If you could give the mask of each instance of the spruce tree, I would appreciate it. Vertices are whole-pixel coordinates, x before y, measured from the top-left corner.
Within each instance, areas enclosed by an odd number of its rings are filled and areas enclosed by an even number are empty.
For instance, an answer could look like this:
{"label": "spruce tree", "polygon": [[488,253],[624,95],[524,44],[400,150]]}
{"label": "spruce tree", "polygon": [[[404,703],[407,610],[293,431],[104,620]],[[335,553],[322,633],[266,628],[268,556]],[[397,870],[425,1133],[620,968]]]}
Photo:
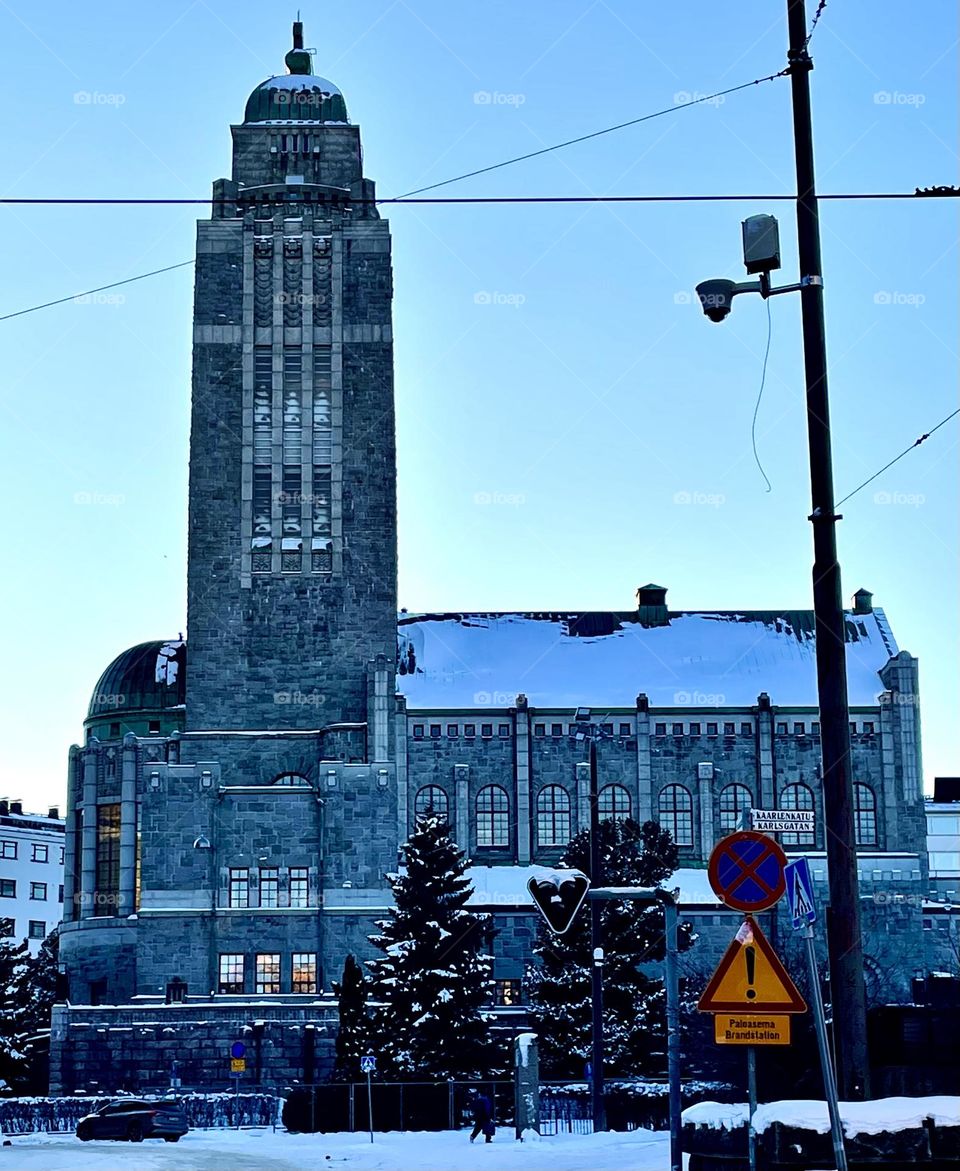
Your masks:
{"label": "spruce tree", "polygon": [[367,963],[372,975],[370,998],[375,1003],[371,1047],[378,1057],[378,1071],[401,1079],[414,1076],[468,1078],[487,1076],[503,1062],[489,1033],[491,1014],[484,1012],[492,993],[492,958],[487,952],[491,929],[490,918],[470,912],[466,906],[473,889],[465,873],[469,862],[453,840],[445,818],[430,812],[417,818],[416,829],[402,848],[406,872],[392,879],[394,906],[388,919],[377,922],[382,933],[369,939],[384,955]]}
{"label": "spruce tree", "polygon": [[[624,900],[603,902],[602,921],[605,1074],[627,1076],[662,1071],[663,1059],[652,1055],[665,1053],[665,996],[662,981],[642,973],[640,967],[664,959],[663,910]],[[589,904],[585,903],[566,934],[556,936],[541,922],[533,952],[540,962],[528,968],[527,981],[533,1026],[539,1036],[541,1063],[548,1076],[581,1078],[591,1057],[591,988],[592,946]],[[641,825],[630,819],[610,819],[599,822],[604,885],[648,887],[663,885],[677,865],[678,851],[668,833],[652,820]],[[590,874],[590,832],[584,831],[573,838],[563,856],[562,865]],[[690,923],[683,923],[679,932],[681,949],[691,946]]]}
{"label": "spruce tree", "polygon": [[341,982],[333,982],[333,991],[338,998],[339,1024],[335,1045],[336,1061],[332,1076],[333,1081],[355,1081],[361,1079],[360,1057],[370,1051],[370,1022],[367,1011],[367,982],[361,967],[352,953],[346,956]]}
{"label": "spruce tree", "polygon": [[18,1088],[27,1076],[29,1064],[25,1044],[29,1024],[24,1002],[27,988],[27,976],[32,964],[28,943],[25,938],[20,944],[4,942],[0,943],[0,1089],[7,1087]]}

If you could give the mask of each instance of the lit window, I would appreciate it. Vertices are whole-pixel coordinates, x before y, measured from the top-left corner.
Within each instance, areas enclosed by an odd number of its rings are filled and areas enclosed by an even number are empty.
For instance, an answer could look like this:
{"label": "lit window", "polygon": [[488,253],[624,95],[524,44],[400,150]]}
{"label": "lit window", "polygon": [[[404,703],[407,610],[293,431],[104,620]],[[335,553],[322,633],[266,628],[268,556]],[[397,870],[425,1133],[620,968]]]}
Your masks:
{"label": "lit window", "polygon": [[94,916],[111,916],[116,914],[119,897],[121,808],[119,803],[98,806],[96,810],[96,887],[94,899]]}
{"label": "lit window", "polygon": [[719,796],[719,820],[721,832],[726,833],[734,832],[740,828],[742,814],[750,809],[752,805],[752,794],[746,786],[733,782],[722,789]]}
{"label": "lit window", "polygon": [[506,791],[501,786],[491,785],[480,789],[476,799],[476,827],[478,847],[497,847],[509,845],[509,799]]}
{"label": "lit window", "polygon": [[42,921],[29,920],[28,936],[31,940],[43,940],[46,935],[46,923]]}
{"label": "lit window", "polygon": [[255,993],[259,995],[264,994],[278,994],[280,990],[280,954],[276,953],[256,954],[255,969]]}
{"label": "lit window", "polygon": [[229,908],[249,908],[249,872],[247,868],[231,868],[229,872],[228,903]]}
{"label": "lit window", "polygon": [[541,790],[537,799],[537,839],[540,846],[566,845],[570,839],[570,799],[568,793],[559,785],[548,785]]}
{"label": "lit window", "polygon": [[629,792],[624,786],[617,784],[610,784],[601,789],[598,796],[598,815],[601,820],[620,818],[629,818],[631,813],[631,804]]}
{"label": "lit window", "polygon": [[876,846],[878,842],[876,797],[872,789],[867,785],[857,782],[854,786],[856,844],[860,846]]}
{"label": "lit window", "polygon": [[495,1004],[501,1006],[515,1006],[521,1004],[521,981],[517,979],[509,979],[507,980],[496,980],[495,985]]}
{"label": "lit window", "polygon": [[[809,787],[803,784],[793,784],[785,787],[781,795],[780,808],[787,810],[800,810],[813,811],[815,808],[813,792]],[[815,846],[815,832],[805,831],[799,832],[782,834],[780,839],[782,845],[793,846]]]}
{"label": "lit window", "polygon": [[673,784],[665,787],[661,792],[659,798],[659,819],[661,826],[667,830],[678,846],[693,846],[692,798],[690,792],[682,785]]}
{"label": "lit window", "polygon": [[47,899],[47,883],[43,882],[31,882],[30,887],[30,899],[41,901]]}
{"label": "lit window", "polygon": [[448,813],[448,798],[446,792],[438,786],[425,786],[418,791],[415,801],[415,815],[420,816],[432,813],[445,817]]}
{"label": "lit window", "polygon": [[318,993],[317,971],[317,957],[315,953],[292,953],[292,968],[291,987],[293,993]]}
{"label": "lit window", "polygon": [[309,904],[309,880],[308,868],[291,868],[289,874],[289,904],[291,908],[306,908]]}
{"label": "lit window", "polygon": [[219,979],[218,986],[220,994],[242,994],[244,990],[244,954],[232,954],[219,954]]}
{"label": "lit window", "polygon": [[261,868],[259,874],[259,885],[260,907],[265,908],[274,908],[279,907],[279,868]]}

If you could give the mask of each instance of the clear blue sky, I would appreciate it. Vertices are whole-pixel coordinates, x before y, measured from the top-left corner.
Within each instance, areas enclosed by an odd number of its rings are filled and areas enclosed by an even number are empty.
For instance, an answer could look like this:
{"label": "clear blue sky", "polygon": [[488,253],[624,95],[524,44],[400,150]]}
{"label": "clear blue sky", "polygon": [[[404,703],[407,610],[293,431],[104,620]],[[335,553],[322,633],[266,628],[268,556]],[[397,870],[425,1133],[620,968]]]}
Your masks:
{"label": "clear blue sky", "polygon": [[[785,280],[796,278],[793,207],[761,201],[743,204],[393,208],[402,606],[416,609],[630,608],[638,584],[661,582],[674,609],[808,607],[811,545],[798,302],[790,296],[772,301],[773,338],[757,443],[773,489],[768,493],[751,454],[750,431],[767,329],[762,300],[743,297],[724,326],[707,324],[689,296],[706,276],[740,277],[740,219],[765,210],[780,216]],[[2,792],[37,807],[64,798],[66,757],[101,669],[124,647],[185,629],[185,547],[192,270],[187,268],[118,290],[119,302],[63,305],[2,324],[5,611]],[[705,94],[778,71],[785,62],[785,5],[777,0],[711,6],[700,2],[375,0],[342,6],[299,1],[317,72],[338,83],[363,134],[367,172],[387,196],[674,104],[677,94]],[[205,196],[230,164],[229,123],[240,120],[249,90],[282,67],[294,11],[238,0],[32,5],[12,0],[0,6],[4,53],[3,196]],[[955,407],[957,396],[957,202],[825,203],[823,241],[837,492],[843,496]],[[897,190],[957,181],[957,9],[952,2],[852,4],[831,0],[812,41],[814,118],[820,191]],[[840,546],[845,596],[864,585],[887,612],[898,642],[920,658],[926,778],[958,772],[957,420],[844,506]],[[449,188],[449,194],[789,193],[793,188],[789,83],[783,79]],[[2,207],[0,314],[191,258],[198,208]]]}

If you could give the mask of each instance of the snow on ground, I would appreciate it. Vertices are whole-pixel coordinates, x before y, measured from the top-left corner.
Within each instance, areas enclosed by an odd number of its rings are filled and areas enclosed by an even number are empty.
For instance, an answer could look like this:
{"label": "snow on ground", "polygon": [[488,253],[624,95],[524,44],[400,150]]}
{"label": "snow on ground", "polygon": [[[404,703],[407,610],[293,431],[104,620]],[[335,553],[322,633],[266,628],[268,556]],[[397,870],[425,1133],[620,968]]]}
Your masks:
{"label": "snow on ground", "polygon": [[102,1142],[81,1143],[74,1136],[37,1134],[12,1138],[12,1147],[0,1148],[0,1171],[192,1171],[302,1171],[306,1168],[347,1168],[351,1171],[508,1171],[661,1171],[669,1167],[669,1135],[647,1131],[593,1135],[569,1135],[516,1142],[512,1129],[500,1128],[493,1144],[469,1143],[469,1131],[426,1133],[375,1133],[373,1145],[366,1134],[294,1135],[269,1130],[193,1130],[175,1145],[149,1139],[141,1144]]}
{"label": "snow on ground", "polygon": [[[960,1096],[928,1096],[924,1097],[893,1097],[867,1102],[839,1102],[839,1109],[846,1136],[852,1138],[860,1134],[874,1135],[883,1132],[895,1132],[922,1126],[924,1119],[929,1118],[938,1126],[960,1126]],[[815,1100],[784,1100],[759,1105],[754,1117],[755,1131],[760,1134],[776,1122],[825,1134],[831,1129],[826,1102]],[[684,1109],[683,1122],[713,1128],[734,1129],[746,1123],[749,1108],[746,1103],[730,1104],[703,1102]]]}

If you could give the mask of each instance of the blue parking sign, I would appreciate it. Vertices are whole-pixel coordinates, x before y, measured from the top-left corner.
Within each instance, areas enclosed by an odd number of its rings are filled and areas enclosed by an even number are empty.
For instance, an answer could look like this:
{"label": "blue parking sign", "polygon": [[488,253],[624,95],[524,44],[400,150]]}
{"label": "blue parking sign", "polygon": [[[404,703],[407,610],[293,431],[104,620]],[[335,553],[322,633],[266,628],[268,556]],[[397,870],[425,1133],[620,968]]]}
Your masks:
{"label": "blue parking sign", "polygon": [[817,914],[812,879],[807,858],[801,857],[790,862],[785,869],[786,891],[794,930],[817,920]]}

